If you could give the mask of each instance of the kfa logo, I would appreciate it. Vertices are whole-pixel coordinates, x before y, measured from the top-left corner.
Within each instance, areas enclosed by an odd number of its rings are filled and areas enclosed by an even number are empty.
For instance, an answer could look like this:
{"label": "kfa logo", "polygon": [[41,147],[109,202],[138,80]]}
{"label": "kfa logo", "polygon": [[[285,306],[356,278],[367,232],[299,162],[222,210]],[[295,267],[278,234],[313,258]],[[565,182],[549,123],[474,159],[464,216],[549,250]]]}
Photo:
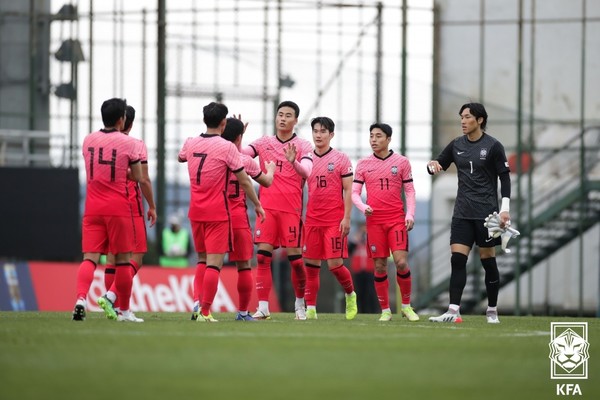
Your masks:
{"label": "kfa logo", "polygon": [[480,159],[485,160],[487,158],[487,154],[488,152],[486,148],[481,148],[480,151]]}
{"label": "kfa logo", "polygon": [[393,174],[394,176],[397,175],[398,171],[398,167],[396,166],[392,166],[391,169],[392,176]]}
{"label": "kfa logo", "polygon": [[327,169],[329,173],[332,173],[334,170],[334,163],[328,163]]}
{"label": "kfa logo", "polygon": [[587,379],[588,371],[589,347],[587,329],[588,327],[587,322],[574,323],[556,322],[551,322],[551,340],[549,344],[550,349],[551,371],[551,379]]}

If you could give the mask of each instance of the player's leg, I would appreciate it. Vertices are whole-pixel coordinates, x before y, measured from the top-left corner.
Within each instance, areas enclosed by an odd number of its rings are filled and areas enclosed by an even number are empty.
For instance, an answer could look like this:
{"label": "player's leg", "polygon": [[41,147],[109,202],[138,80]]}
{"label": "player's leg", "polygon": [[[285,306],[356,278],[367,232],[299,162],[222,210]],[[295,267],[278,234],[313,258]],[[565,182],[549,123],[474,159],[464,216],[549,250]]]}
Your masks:
{"label": "player's leg", "polygon": [[201,310],[200,306],[202,287],[204,276],[206,269],[206,247],[203,239],[205,234],[204,231],[204,225],[197,221],[190,220],[190,224],[192,229],[192,240],[194,241],[194,245],[197,252],[198,261],[196,267],[193,285],[193,301],[194,301],[191,319],[196,321]]}
{"label": "player's leg", "polygon": [[255,282],[258,300],[258,308],[253,317],[257,319],[270,319],[269,302],[269,298],[272,286],[272,273],[271,269],[273,249],[279,246],[279,241],[276,236],[277,232],[278,214],[268,209],[264,211],[266,215],[264,222],[257,218],[255,229],[254,241],[258,246],[256,255],[257,263],[256,282]]}
{"label": "player's leg", "polygon": [[495,246],[497,243],[497,239],[490,241],[482,221],[481,226],[482,229],[477,231],[477,243],[479,247],[480,258],[483,267],[485,271],[485,275],[484,279],[488,298],[488,306],[486,312],[486,318],[488,323],[496,324],[500,322],[498,317],[497,304],[499,289],[499,274],[495,254]]}
{"label": "player's leg", "polygon": [[391,250],[394,263],[396,267],[396,279],[401,295],[401,302],[400,311],[402,315],[412,322],[416,322],[420,319],[411,306],[410,302],[412,290],[412,281],[411,272],[408,263],[408,251],[409,245],[408,232],[404,223],[398,223],[390,226],[388,232],[388,241]]}
{"label": "player's leg", "polygon": [[306,275],[305,298],[307,319],[317,319],[317,309],[316,311],[318,293],[320,286],[320,271],[321,261],[324,256],[323,249],[327,241],[323,240],[323,231],[321,227],[313,226],[304,226],[303,245],[302,245]]}
{"label": "player's leg", "polygon": [[229,261],[236,263],[238,274],[237,286],[238,296],[238,312],[236,316],[236,320],[243,321],[252,321],[256,320],[248,313],[249,304],[251,299],[254,284],[251,269],[251,265],[250,261],[253,255],[253,245],[252,234],[249,228],[241,228],[237,229],[233,229],[233,250],[229,252]]}
{"label": "player's leg", "polygon": [[381,311],[381,316],[379,321],[390,321],[392,317],[389,301],[389,285],[387,271],[387,259],[390,251],[386,232],[383,225],[375,224],[367,225],[367,248],[369,257],[374,261],[374,285]]}
{"label": "player's leg", "polygon": [[429,317],[430,322],[439,322],[458,323],[463,322],[460,313],[460,304],[467,277],[466,267],[469,253],[475,240],[475,234],[473,226],[469,220],[453,218],[451,226],[451,236],[450,240],[451,256],[451,271],[449,292],[450,302],[447,312],[437,317]]}
{"label": "player's leg", "polygon": [[346,319],[350,320],[355,318],[358,310],[357,305],[357,299],[351,274],[347,267],[343,264],[343,259],[348,257],[347,237],[342,235],[338,226],[330,226],[325,229],[323,234],[324,250],[324,257],[327,261],[328,269],[334,276],[340,285],[345,294],[346,304]]}
{"label": "player's leg", "polygon": [[280,216],[280,235],[283,239],[282,244],[286,249],[288,260],[290,264],[292,285],[294,289],[295,297],[295,312],[297,320],[306,320],[306,305],[304,300],[306,285],[306,271],[302,257],[301,243],[302,243],[303,224],[300,216],[295,214],[282,212]]}

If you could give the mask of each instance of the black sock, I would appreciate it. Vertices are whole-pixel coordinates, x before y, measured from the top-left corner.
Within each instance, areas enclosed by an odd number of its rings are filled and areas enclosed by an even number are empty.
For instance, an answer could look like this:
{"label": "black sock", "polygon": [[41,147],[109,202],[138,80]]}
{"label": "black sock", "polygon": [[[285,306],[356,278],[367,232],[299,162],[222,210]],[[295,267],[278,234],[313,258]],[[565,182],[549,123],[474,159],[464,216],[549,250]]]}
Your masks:
{"label": "black sock", "polygon": [[466,266],[468,257],[462,253],[453,252],[451,256],[451,266],[452,268],[450,280],[450,287],[449,291],[450,297],[450,304],[460,305],[462,295],[464,288],[466,284],[467,275],[466,270]]}
{"label": "black sock", "polygon": [[499,273],[495,257],[490,257],[492,258],[481,259],[481,262],[485,271],[485,282],[488,299],[488,307],[497,307],[497,302],[499,290]]}

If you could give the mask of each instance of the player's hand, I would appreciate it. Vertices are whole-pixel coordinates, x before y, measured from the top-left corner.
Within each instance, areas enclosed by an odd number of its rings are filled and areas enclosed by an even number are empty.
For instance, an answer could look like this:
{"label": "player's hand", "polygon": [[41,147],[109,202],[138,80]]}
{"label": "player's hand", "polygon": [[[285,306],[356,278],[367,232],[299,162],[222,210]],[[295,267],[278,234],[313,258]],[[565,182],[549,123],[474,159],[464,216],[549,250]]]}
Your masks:
{"label": "player's hand", "polygon": [[510,215],[508,211],[504,211],[499,214],[500,220],[500,227],[502,228],[506,228],[510,227],[511,224],[510,221],[511,220]]}
{"label": "player's hand", "polygon": [[242,122],[244,127],[243,128],[243,132],[244,134],[248,125],[248,122],[245,122],[245,123],[242,121],[241,114],[236,115],[234,114],[233,113],[233,118],[237,119]]}
{"label": "player's hand", "polygon": [[434,175],[442,171],[442,167],[440,163],[436,160],[432,160],[427,163],[427,168],[430,175]]}
{"label": "player's hand", "polygon": [[373,213],[373,209],[369,206],[368,205],[364,212],[364,215],[367,216],[371,216]]}
{"label": "player's hand", "polygon": [[272,161],[265,161],[264,164],[266,171],[272,175],[274,175],[276,168],[276,164]]}
{"label": "player's hand", "polygon": [[150,225],[151,227],[155,225],[157,218],[157,216],[156,209],[152,208],[148,210],[147,215],[147,219],[150,223]]}
{"label": "player's hand", "polygon": [[262,223],[263,222],[264,222],[266,215],[264,209],[263,209],[261,204],[257,205],[259,206],[255,206],[255,210],[257,217],[259,217]]}
{"label": "player's hand", "polygon": [[407,230],[408,231],[412,230],[414,226],[414,220],[410,219],[406,219],[405,222],[405,223]]}
{"label": "player's hand", "polygon": [[342,234],[342,237],[344,237],[348,235],[350,231],[350,219],[348,218],[344,218],[340,223],[339,229]]}
{"label": "player's hand", "polygon": [[293,164],[295,162],[297,154],[297,150],[295,144],[291,143],[289,143],[287,147],[285,149],[285,156],[288,161]]}

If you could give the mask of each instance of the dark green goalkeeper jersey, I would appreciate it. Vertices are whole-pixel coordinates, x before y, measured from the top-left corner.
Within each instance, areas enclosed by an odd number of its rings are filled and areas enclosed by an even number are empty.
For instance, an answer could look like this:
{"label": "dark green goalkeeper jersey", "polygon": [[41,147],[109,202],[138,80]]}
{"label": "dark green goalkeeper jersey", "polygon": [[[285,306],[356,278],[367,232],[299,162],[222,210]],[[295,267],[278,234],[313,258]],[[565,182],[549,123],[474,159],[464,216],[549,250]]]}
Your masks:
{"label": "dark green goalkeeper jersey", "polygon": [[483,219],[495,211],[499,211],[498,202],[498,175],[509,171],[508,163],[503,145],[497,140],[485,132],[479,140],[472,142],[468,140],[466,134],[451,141],[436,159],[445,171],[454,162],[458,171],[458,188],[453,215],[454,218],[471,219]]}

